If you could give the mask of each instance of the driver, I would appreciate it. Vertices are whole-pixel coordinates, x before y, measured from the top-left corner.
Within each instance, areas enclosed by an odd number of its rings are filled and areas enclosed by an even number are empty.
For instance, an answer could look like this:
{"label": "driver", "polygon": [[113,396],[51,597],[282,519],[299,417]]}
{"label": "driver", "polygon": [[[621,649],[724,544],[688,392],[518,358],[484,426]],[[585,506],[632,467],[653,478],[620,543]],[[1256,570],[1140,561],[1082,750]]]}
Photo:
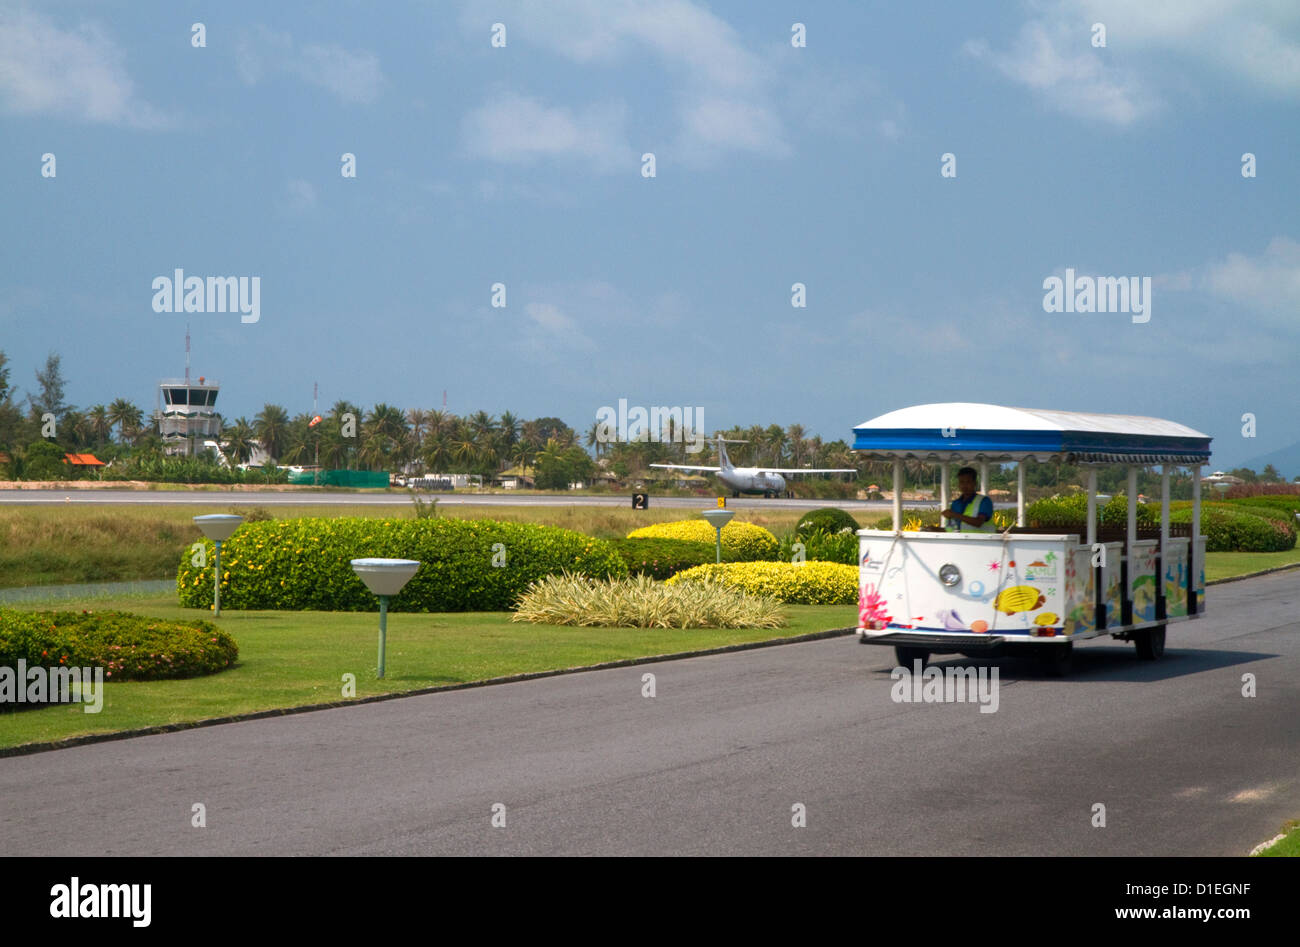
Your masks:
{"label": "driver", "polygon": [[992,522],[993,506],[991,499],[976,492],[976,471],[970,467],[962,467],[957,474],[958,486],[960,493],[952,502],[950,508],[942,512],[943,518],[948,521],[946,531],[981,532],[993,532]]}

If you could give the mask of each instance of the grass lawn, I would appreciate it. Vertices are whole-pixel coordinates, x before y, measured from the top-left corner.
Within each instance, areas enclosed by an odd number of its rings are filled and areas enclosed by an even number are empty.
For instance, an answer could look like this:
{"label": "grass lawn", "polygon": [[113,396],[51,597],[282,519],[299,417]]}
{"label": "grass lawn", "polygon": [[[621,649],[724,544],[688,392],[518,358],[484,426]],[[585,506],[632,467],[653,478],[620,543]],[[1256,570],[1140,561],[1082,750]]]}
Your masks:
{"label": "grass lawn", "polygon": [[[342,700],[343,674],[355,674],[357,698],[474,681],[513,674],[569,668],[611,661],[772,639],[856,625],[855,606],[786,606],[789,627],[772,630],[660,630],[552,627],[510,622],[510,613],[390,614],[388,624],[385,679],[376,679],[378,613],[225,611],[217,624],[236,638],[240,651],[238,666],[215,675],[176,681],[106,683],[103,710],[98,714],[85,714],[79,705],[57,705],[0,714],[0,748],[82,735],[201,720],[255,711]],[[205,613],[177,606],[173,596],[96,601],[96,609],[119,609],[162,618],[196,618]]]}
{"label": "grass lawn", "polygon": [[1283,826],[1284,837],[1272,846],[1259,853],[1257,857],[1300,857],[1300,821],[1292,821]]}
{"label": "grass lawn", "polygon": [[1206,557],[1206,582],[1257,572],[1290,564],[1300,563],[1300,545],[1293,549],[1275,552],[1207,552]]}

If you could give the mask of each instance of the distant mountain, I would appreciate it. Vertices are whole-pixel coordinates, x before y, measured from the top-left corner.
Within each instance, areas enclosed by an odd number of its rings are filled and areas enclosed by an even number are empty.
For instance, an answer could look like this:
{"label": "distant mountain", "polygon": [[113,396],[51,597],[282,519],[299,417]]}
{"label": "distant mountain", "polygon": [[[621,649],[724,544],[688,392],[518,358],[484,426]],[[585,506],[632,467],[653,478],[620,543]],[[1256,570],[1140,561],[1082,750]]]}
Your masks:
{"label": "distant mountain", "polygon": [[[1300,474],[1300,441],[1289,446],[1264,454],[1255,456],[1240,463],[1232,463],[1231,468],[1246,467],[1258,472],[1262,471],[1266,465],[1271,463],[1286,480],[1290,481]],[[1215,469],[1232,469],[1227,467],[1219,467]]]}

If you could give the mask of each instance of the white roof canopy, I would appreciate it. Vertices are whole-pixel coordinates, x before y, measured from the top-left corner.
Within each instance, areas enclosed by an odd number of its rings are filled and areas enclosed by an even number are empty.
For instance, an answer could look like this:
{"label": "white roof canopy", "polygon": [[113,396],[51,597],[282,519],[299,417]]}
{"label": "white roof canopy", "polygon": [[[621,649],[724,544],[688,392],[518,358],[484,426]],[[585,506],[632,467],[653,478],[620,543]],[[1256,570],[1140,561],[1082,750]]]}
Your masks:
{"label": "white roof canopy", "polygon": [[1058,459],[1079,463],[1152,463],[1203,464],[1209,459],[1209,436],[1176,422],[1145,416],[1058,411],[961,402],[920,405],[893,411],[856,426],[854,449],[874,458],[914,458],[934,460],[966,460],[1015,461],[1032,457],[1039,460]]}

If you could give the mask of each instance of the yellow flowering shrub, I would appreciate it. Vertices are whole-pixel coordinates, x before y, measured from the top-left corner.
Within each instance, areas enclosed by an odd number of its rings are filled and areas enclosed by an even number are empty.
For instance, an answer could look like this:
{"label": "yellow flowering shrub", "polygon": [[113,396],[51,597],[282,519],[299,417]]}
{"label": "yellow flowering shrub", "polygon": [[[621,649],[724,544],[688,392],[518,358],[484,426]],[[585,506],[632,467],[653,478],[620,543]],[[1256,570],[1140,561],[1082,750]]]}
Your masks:
{"label": "yellow flowering shrub", "polygon": [[727,586],[752,594],[770,597],[787,604],[837,605],[858,603],[859,572],[857,566],[821,561],[808,561],[802,563],[780,562],[743,562],[701,565],[678,573],[667,580],[667,584],[698,581],[711,577],[720,577]]}
{"label": "yellow flowering shrub", "polygon": [[[777,557],[779,544],[775,535],[763,527],[733,520],[723,528],[721,538],[724,553],[733,560],[748,561],[772,560]],[[628,534],[628,538],[661,538],[705,542],[712,546],[716,545],[716,529],[704,519],[690,519],[651,525],[634,530]]]}

